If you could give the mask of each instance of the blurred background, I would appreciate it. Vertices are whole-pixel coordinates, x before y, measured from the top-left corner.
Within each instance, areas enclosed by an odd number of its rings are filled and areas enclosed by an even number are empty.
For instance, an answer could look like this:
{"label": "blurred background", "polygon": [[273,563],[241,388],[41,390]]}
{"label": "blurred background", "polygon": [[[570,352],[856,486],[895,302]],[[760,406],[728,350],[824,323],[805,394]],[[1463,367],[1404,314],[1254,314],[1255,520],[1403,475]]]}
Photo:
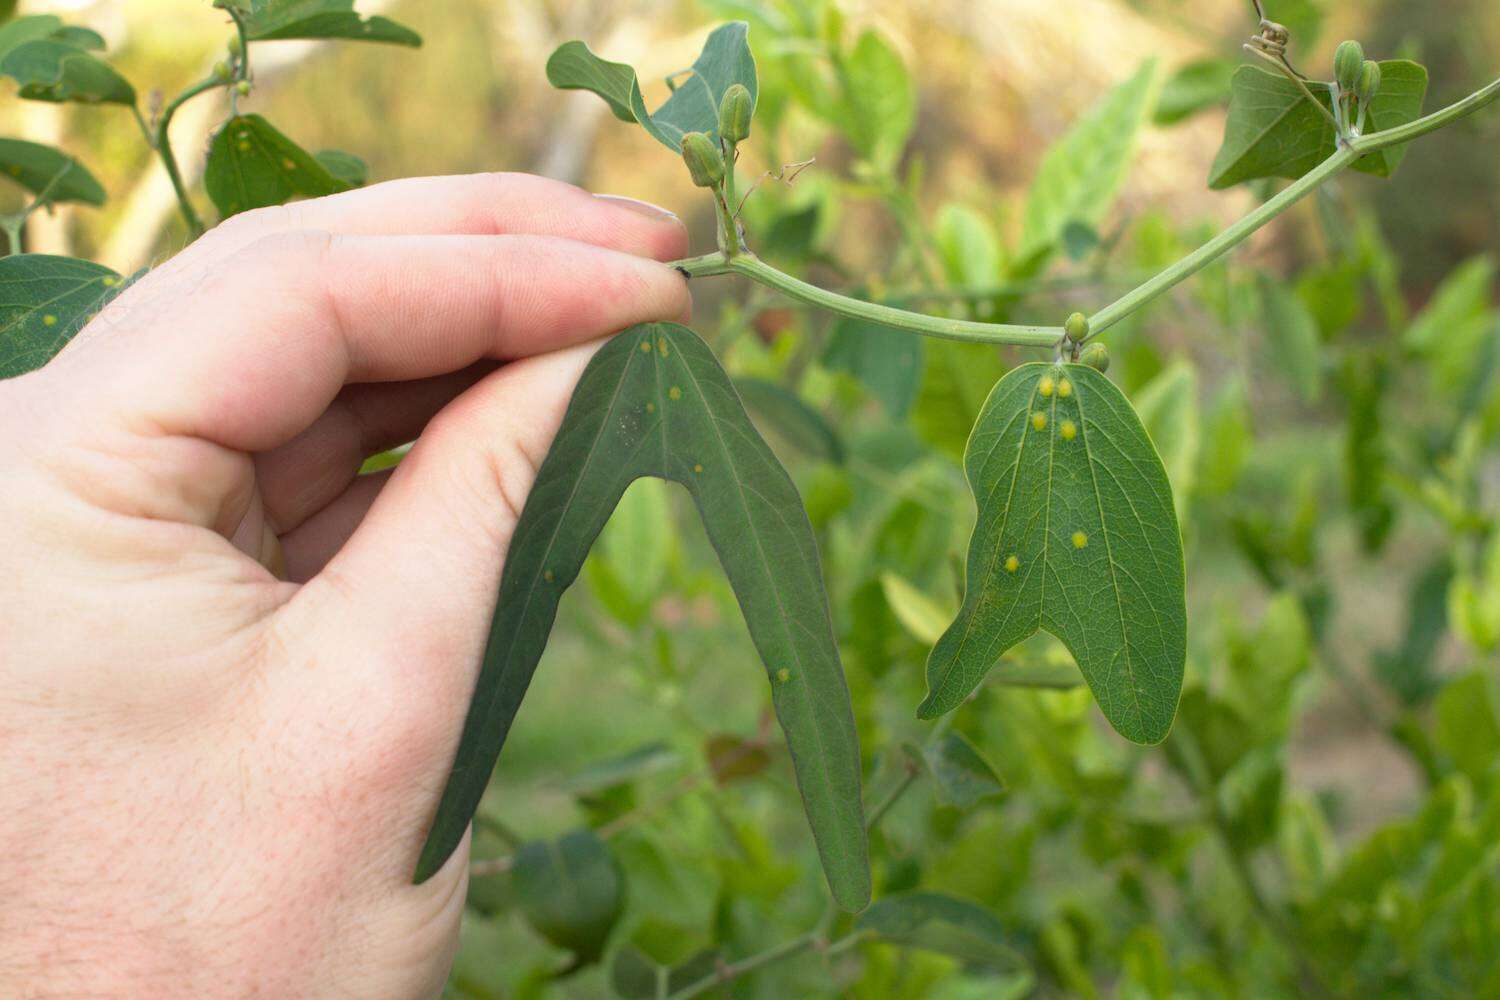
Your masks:
{"label": "blurred background", "polygon": [[[987,686],[955,725],[991,762],[1007,790],[961,809],[922,785],[897,803],[874,838],[877,895],[938,891],[980,904],[1003,932],[1005,948],[899,947],[802,954],[712,991],[740,997],[1267,996],[1500,996],[1500,701],[1492,688],[1500,639],[1500,423],[1496,256],[1500,249],[1500,114],[1493,110],[1420,141],[1392,181],[1347,174],[1109,338],[1117,379],[1141,410],[1172,475],[1189,556],[1190,691],[1167,749],[1131,748],[1107,730],[1083,689]],[[289,42],[254,45],[255,93],[241,101],[308,149],[346,149],[368,160],[372,179],[491,170],[531,171],[673,208],[690,224],[697,253],[713,247],[712,210],[676,160],[590,95],[550,89],[543,68],[551,49],[572,37],[637,68],[653,107],[719,20],[747,18],[766,90],[743,177],[815,158],[791,187],[767,181],[746,210],[752,246],[787,269],[840,289],[893,295],[957,314],[1047,322],[1102,303],[1241,215],[1275,188],[1262,182],[1211,192],[1206,179],[1223,134],[1228,78],[1256,24],[1248,0],[923,0],[917,2],[361,0],[423,33],[423,48]],[[452,997],[665,996],[691,980],[817,926],[825,894],[752,646],[687,498],[650,481],[633,486],[571,593],[478,821],[475,877]],[[698,326],[735,376],[793,394],[753,408],[795,477],[818,533],[868,767],[867,800],[904,781],[903,745],[930,735],[914,718],[932,621],[952,612],[973,509],[957,458],[984,392],[1018,355],[930,345],[890,384],[832,348],[844,331],[731,278],[696,284]],[[0,101],[0,130],[77,153],[110,193],[104,207],[65,206],[30,221],[27,249],[90,257],[125,273],[167,258],[185,242],[171,189],[125,108]],[[1291,28],[1293,63],[1325,79],[1338,41],[1359,37],[1371,56],[1416,58],[1430,69],[1429,111],[1467,94],[1500,73],[1500,5],[1491,0],[1267,0],[1268,15]],[[1115,197],[1044,264],[1022,258],[1025,218],[1049,148],[1150,59],[1155,103]],[[22,13],[55,13],[103,33],[113,62],[140,90],[175,95],[222,58],[230,25],[206,0],[22,0]],[[870,31],[896,56],[894,143],[868,142],[798,74]],[[603,899],[551,906],[512,874],[528,843],[588,828],[608,847]],[[182,110],[173,135],[190,185],[228,102],[216,91]],[[1017,661],[1058,665],[1054,645],[1038,640]]]}

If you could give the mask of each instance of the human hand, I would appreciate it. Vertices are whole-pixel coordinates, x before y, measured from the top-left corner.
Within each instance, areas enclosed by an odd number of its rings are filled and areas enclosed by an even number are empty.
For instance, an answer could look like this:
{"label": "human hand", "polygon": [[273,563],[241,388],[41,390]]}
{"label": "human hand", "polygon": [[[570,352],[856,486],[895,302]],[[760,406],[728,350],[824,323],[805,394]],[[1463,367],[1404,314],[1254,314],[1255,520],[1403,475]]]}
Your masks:
{"label": "human hand", "polygon": [[[451,762],[487,632],[509,535],[583,366],[602,336],[641,321],[684,318],[690,303],[683,277],[660,262],[684,255],[686,235],[675,217],[530,176],[406,180],[234,218],[125,292],[45,368],[0,387],[0,815],[0,996],[422,996],[439,992],[453,951],[466,888],[467,843],[430,882],[409,884],[420,846]],[[421,435],[397,469],[358,477],[363,458]]]}

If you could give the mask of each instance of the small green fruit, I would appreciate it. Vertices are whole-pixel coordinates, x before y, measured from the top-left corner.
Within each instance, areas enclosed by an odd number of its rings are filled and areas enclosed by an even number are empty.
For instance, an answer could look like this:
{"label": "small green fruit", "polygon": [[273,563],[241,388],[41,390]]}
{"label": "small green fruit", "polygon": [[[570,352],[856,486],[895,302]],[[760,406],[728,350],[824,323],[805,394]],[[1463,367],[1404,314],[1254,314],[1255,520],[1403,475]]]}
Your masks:
{"label": "small green fruit", "polygon": [[243,53],[243,45],[239,36],[237,34],[230,37],[227,44],[227,49],[230,55],[236,58],[240,57]]}
{"label": "small green fruit", "polygon": [[1381,72],[1379,64],[1373,61],[1366,60],[1362,65],[1355,92],[1360,102],[1365,105],[1369,104],[1379,92],[1381,81]]}
{"label": "small green fruit", "polygon": [[231,74],[230,66],[225,61],[219,61],[214,64],[213,69],[213,74],[216,79],[227,80]]}
{"label": "small green fruit", "polygon": [[719,109],[719,132],[728,143],[739,143],[748,138],[753,110],[753,100],[748,90],[744,85],[736,83],[725,91]]}
{"label": "small green fruit", "polygon": [[1065,332],[1068,339],[1076,344],[1081,343],[1087,336],[1089,332],[1089,322],[1082,312],[1076,312],[1069,316],[1065,324]]}
{"label": "small green fruit", "polygon": [[691,132],[684,135],[681,141],[682,154],[692,176],[693,182],[696,186],[706,188],[716,188],[722,183],[725,173],[725,166],[722,154],[717,144],[703,132]]}
{"label": "small green fruit", "polygon": [[1079,356],[1078,362],[1102,372],[1107,372],[1110,360],[1106,346],[1098,341],[1086,346]]}
{"label": "small green fruit", "polygon": [[1356,89],[1365,59],[1362,46],[1358,41],[1348,40],[1340,44],[1336,52],[1334,60],[1335,78],[1342,92],[1352,92]]}
{"label": "small green fruit", "polygon": [[250,94],[252,88],[249,82],[250,81],[243,80],[236,82],[235,89],[240,96],[246,96]]}

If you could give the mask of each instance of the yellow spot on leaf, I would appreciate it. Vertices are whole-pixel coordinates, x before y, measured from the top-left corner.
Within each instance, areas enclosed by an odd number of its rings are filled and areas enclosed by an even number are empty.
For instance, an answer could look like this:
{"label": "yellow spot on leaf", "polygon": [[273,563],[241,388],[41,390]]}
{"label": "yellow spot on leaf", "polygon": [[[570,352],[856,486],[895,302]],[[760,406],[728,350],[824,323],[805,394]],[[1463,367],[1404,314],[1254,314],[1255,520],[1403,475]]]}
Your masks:
{"label": "yellow spot on leaf", "polygon": [[1054,380],[1049,376],[1043,376],[1039,382],[1038,386],[1038,390],[1041,396],[1046,397],[1050,397],[1054,390]]}
{"label": "yellow spot on leaf", "polygon": [[1077,428],[1073,421],[1069,420],[1065,420],[1061,425],[1060,432],[1064,440],[1069,441],[1073,440],[1076,436],[1077,432]]}
{"label": "yellow spot on leaf", "polygon": [[102,283],[104,287],[114,287],[119,283],[119,279],[113,276],[107,276],[102,279]]}
{"label": "yellow spot on leaf", "polygon": [[669,355],[669,349],[668,344],[665,338],[659,338],[657,346],[661,356],[666,357]]}
{"label": "yellow spot on leaf", "polygon": [[57,316],[50,314],[43,315],[43,321],[44,325],[50,327],[55,325],[58,321]]}
{"label": "yellow spot on leaf", "polygon": [[1071,382],[1065,378],[1059,381],[1057,388],[1058,395],[1062,398],[1067,398],[1071,396],[1072,390]]}
{"label": "yellow spot on leaf", "polygon": [[668,393],[669,399],[674,400],[672,401],[680,400],[682,394],[680,388],[676,386],[669,387]]}
{"label": "yellow spot on leaf", "polygon": [[1075,531],[1072,536],[1072,543],[1076,549],[1082,549],[1088,544],[1088,537],[1083,531]]}
{"label": "yellow spot on leaf", "polygon": [[289,158],[285,158],[280,162],[285,170],[291,171],[296,169],[296,163]]}
{"label": "yellow spot on leaf", "polygon": [[647,413],[654,413],[656,408],[655,403],[653,402],[647,402],[646,407]]}
{"label": "yellow spot on leaf", "polygon": [[552,582],[554,579],[554,573],[550,570],[546,570],[543,574],[543,579],[548,582]]}
{"label": "yellow spot on leaf", "polygon": [[782,668],[777,671],[776,675],[777,681],[784,683],[790,680],[791,673],[789,669],[785,668]]}
{"label": "yellow spot on leaf", "polygon": [[696,473],[701,473],[703,470],[703,466],[700,464],[695,464],[693,470]]}
{"label": "yellow spot on leaf", "polygon": [[1047,424],[1047,419],[1046,414],[1040,411],[1033,412],[1031,421],[1034,428],[1039,431],[1044,430]]}
{"label": "yellow spot on leaf", "polygon": [[241,141],[236,145],[240,152],[249,152],[251,147],[249,142],[245,141]]}
{"label": "yellow spot on leaf", "polygon": [[640,344],[640,350],[644,353],[648,353],[652,350],[651,343],[647,340],[643,340]]}
{"label": "yellow spot on leaf", "polygon": [[1020,562],[1017,556],[1013,554],[1006,559],[1004,566],[1007,572],[1014,574],[1019,568]]}

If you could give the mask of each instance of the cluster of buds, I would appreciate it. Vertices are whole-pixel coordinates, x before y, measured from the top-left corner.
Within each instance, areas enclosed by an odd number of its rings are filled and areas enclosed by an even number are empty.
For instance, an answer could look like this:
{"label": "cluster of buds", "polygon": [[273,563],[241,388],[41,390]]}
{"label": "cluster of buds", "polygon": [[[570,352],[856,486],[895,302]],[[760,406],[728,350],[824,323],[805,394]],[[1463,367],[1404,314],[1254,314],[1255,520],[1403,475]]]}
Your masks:
{"label": "cluster of buds", "polygon": [[1334,69],[1336,91],[1335,108],[1342,131],[1358,134],[1362,129],[1370,104],[1379,93],[1381,82],[1381,70],[1378,63],[1365,58],[1363,49],[1358,41],[1349,40],[1340,44],[1335,54]]}
{"label": "cluster of buds", "polygon": [[723,183],[726,173],[726,158],[721,143],[727,144],[731,158],[736,145],[748,138],[753,110],[753,100],[747,88],[741,84],[734,84],[725,91],[720,103],[718,119],[718,136],[721,142],[704,132],[691,132],[683,135],[680,144],[682,154],[696,187],[716,189]]}

